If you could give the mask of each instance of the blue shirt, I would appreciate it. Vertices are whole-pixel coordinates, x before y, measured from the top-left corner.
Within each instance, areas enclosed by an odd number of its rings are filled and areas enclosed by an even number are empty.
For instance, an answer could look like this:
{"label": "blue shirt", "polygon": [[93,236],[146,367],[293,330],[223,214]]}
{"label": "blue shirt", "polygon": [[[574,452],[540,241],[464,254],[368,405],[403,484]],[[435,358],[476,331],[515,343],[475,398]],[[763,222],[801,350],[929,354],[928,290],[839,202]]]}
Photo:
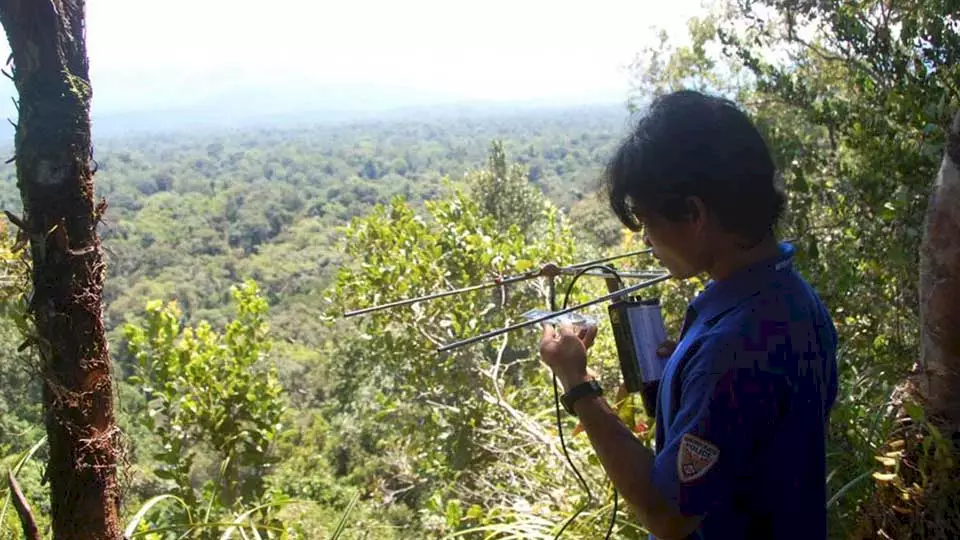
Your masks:
{"label": "blue shirt", "polygon": [[704,291],[691,302],[676,350],[667,362],[659,390],[656,418],[656,455],[652,476],[653,484],[686,515],[705,515],[693,539],[763,539],[826,539],[826,472],[825,443],[829,413],[837,393],[836,355],[837,339],[834,324],[817,294],[792,266],[793,246],[781,242],[779,257],[745,268],[729,278],[708,284]]}

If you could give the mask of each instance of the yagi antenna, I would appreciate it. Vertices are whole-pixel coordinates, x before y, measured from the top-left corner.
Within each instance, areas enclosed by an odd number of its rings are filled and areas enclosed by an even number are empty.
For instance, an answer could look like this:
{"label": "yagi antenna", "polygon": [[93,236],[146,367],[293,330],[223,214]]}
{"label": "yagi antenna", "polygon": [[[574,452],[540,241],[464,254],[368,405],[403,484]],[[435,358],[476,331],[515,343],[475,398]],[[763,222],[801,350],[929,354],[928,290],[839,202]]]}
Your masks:
{"label": "yagi antenna", "polygon": [[545,264],[541,268],[510,277],[501,277],[485,283],[392,302],[351,311],[345,313],[344,317],[351,317],[432,300],[506,285],[545,276],[551,280],[561,275],[579,275],[613,279],[620,278],[643,279],[641,283],[615,291],[593,300],[520,323],[499,329],[439,347],[437,352],[444,352],[539,323],[567,313],[639,290],[657,284],[670,278],[669,273],[654,271],[621,271],[609,272],[602,269],[592,269],[584,272],[583,268],[619,259],[651,253],[652,249],[644,249],[562,267],[552,263]]}
{"label": "yagi antenna", "polygon": [[626,288],[620,289],[608,294],[586,302],[517,324],[499,329],[449,344],[438,348],[437,352],[444,352],[479,341],[492,338],[508,332],[530,326],[576,310],[627,294],[659,283],[673,277],[668,274],[663,274],[657,277]]}

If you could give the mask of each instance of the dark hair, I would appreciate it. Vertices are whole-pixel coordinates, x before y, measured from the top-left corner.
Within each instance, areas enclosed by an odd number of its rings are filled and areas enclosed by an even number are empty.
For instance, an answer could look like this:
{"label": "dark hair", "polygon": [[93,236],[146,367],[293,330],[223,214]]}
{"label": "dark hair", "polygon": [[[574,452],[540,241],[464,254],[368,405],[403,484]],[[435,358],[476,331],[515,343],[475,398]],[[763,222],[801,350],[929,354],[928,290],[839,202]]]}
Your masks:
{"label": "dark hair", "polygon": [[690,90],[681,90],[656,98],[608,163],[604,176],[611,207],[622,223],[635,232],[641,228],[637,216],[658,214],[675,222],[689,216],[687,197],[700,197],[709,211],[717,216],[723,228],[755,243],[773,231],[786,206],[786,198],[777,185],[777,169],[763,137],[745,113],[729,100]]}

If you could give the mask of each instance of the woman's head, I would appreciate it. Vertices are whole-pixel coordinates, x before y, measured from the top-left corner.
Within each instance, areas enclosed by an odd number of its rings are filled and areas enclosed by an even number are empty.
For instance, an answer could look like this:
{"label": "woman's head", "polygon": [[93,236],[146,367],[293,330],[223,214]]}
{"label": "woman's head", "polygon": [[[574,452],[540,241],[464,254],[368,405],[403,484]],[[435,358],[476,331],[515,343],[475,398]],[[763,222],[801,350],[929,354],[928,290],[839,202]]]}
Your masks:
{"label": "woman's head", "polygon": [[766,142],[746,114],[729,100],[688,90],[663,95],[655,100],[614,154],[606,167],[605,178],[611,208],[630,230],[644,231],[644,237],[664,264],[676,277],[687,277],[705,271],[714,250],[734,239],[736,245],[750,247],[771,236],[784,210],[786,199],[777,184],[777,171]]}

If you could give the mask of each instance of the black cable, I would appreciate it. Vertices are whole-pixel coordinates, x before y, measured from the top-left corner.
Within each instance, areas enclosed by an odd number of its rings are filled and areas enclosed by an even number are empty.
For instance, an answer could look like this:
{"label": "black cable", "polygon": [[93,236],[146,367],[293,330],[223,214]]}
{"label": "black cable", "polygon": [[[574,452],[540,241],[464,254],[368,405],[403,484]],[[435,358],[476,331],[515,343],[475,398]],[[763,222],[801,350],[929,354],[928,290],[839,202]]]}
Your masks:
{"label": "black cable", "polygon": [[[588,499],[564,524],[553,539],[557,540],[560,536],[593,498],[592,494],[587,483],[577,469],[569,455],[563,435],[560,408],[560,401],[556,374],[554,374],[553,380],[557,426],[563,452],[567,460],[587,494]],[[603,264],[595,264],[578,269],[566,290],[562,310],[567,308],[570,296],[576,281],[587,271],[595,269],[603,269],[614,275],[617,280],[619,288],[623,288],[623,282],[621,277],[611,266]],[[610,522],[605,538],[609,539],[614,526],[618,507],[618,493],[614,487],[614,504]],[[555,295],[550,295],[550,310],[556,312]]]}

